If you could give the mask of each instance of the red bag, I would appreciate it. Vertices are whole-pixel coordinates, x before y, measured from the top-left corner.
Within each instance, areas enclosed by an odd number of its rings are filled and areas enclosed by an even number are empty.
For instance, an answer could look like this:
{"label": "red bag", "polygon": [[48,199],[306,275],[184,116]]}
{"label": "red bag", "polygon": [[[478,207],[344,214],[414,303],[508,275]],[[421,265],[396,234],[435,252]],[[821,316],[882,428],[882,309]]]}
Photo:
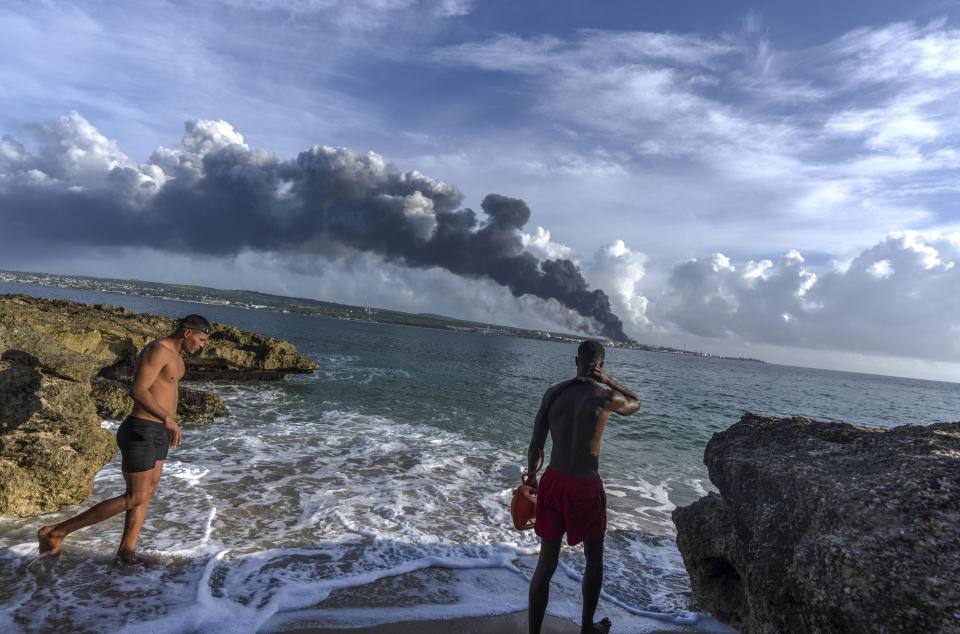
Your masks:
{"label": "red bag", "polygon": [[539,472],[544,460],[544,452],[540,448],[538,462],[536,468],[532,471],[522,474],[521,479],[521,485],[514,490],[511,505],[511,514],[514,526],[518,530],[526,530],[534,528],[535,520],[536,489],[526,483],[527,479]]}

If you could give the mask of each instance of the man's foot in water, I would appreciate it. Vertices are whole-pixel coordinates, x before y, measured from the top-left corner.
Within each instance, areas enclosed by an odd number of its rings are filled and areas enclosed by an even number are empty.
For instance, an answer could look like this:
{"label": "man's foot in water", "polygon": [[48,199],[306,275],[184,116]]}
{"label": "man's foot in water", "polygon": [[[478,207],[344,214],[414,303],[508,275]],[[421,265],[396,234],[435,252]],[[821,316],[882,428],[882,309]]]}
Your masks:
{"label": "man's foot in water", "polygon": [[163,561],[158,557],[146,555],[138,555],[134,552],[122,552],[118,551],[113,561],[118,564],[129,566],[139,565],[148,568],[162,565]]}
{"label": "man's foot in water", "polygon": [[141,559],[132,551],[118,551],[114,558],[114,562],[120,564],[130,566],[142,563]]}
{"label": "man's foot in water", "polygon": [[605,617],[600,621],[589,626],[583,627],[581,629],[581,634],[606,634],[610,631],[612,624],[609,618]]}
{"label": "man's foot in water", "polygon": [[39,554],[42,556],[46,555],[51,556],[55,556],[59,554],[61,545],[66,535],[56,533],[54,526],[44,526],[37,532],[39,549]]}

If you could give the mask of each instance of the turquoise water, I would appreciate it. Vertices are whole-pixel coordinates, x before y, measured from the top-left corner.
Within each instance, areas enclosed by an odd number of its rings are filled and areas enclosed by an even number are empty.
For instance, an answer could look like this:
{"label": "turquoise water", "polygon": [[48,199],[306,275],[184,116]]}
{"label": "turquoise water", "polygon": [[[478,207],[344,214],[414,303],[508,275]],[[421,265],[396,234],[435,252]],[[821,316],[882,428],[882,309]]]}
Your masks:
{"label": "turquoise water", "polygon": [[[199,384],[222,395],[233,414],[213,425],[183,425],[184,444],[170,456],[140,540],[141,549],[162,559],[165,565],[149,570],[117,570],[109,563],[123,525],[120,517],[72,535],[53,571],[32,566],[35,530],[121,491],[118,459],[99,473],[93,496],[83,504],[42,518],[0,521],[0,574],[18,581],[1,591],[0,629],[32,631],[57,628],[69,620],[76,631],[274,631],[312,624],[332,626],[524,610],[527,581],[535,563],[537,539],[509,527],[509,491],[517,485],[533,419],[544,389],[574,374],[574,345],[283,314],[0,283],[0,290],[114,305],[171,316],[200,311],[212,319],[288,340],[321,366],[318,373],[277,383]],[[722,627],[698,611],[674,543],[670,510],[695,500],[710,488],[701,454],[710,436],[734,423],[745,411],[774,416],[801,416],[881,427],[959,420],[955,384],[623,350],[609,350],[605,369],[642,398],[643,410],[633,417],[613,417],[605,435],[601,464],[610,507],[605,586],[600,611],[615,620],[617,631]],[[551,597],[550,613],[578,620],[580,548],[566,549]],[[118,421],[103,422],[114,432]]]}

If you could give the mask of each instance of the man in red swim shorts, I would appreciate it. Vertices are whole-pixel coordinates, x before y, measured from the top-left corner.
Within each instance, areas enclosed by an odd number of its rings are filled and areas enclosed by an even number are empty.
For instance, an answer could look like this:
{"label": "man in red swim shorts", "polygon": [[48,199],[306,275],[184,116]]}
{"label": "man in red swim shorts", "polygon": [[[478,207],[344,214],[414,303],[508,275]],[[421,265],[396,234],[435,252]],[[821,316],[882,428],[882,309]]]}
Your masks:
{"label": "man in red swim shorts", "polygon": [[[547,389],[535,419],[533,435],[528,450],[528,471],[534,470],[549,433],[553,443],[549,465],[539,482],[535,515],[535,531],[542,540],[538,564],[531,581],[529,593],[529,633],[539,634],[549,597],[549,584],[557,566],[564,532],[571,547],[583,541],[586,560],[582,588],[583,600],[581,634],[607,633],[612,625],[608,617],[594,624],[593,619],[602,585],[603,565],[603,542],[606,529],[606,498],[598,471],[602,436],[611,413],[630,415],[639,410],[642,404],[635,394],[609,377],[603,369],[605,350],[598,341],[587,340],[580,345],[576,358],[577,376]],[[527,484],[537,486],[535,475]]]}

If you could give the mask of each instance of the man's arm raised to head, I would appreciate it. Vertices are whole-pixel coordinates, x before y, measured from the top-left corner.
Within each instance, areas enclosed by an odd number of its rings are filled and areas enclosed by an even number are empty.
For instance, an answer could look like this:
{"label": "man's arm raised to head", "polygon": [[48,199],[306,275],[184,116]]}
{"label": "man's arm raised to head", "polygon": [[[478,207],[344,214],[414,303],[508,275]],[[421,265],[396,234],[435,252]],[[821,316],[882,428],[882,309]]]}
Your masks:
{"label": "man's arm raised to head", "polygon": [[605,410],[617,413],[621,415],[630,415],[638,411],[641,407],[641,402],[638,396],[630,390],[621,385],[611,377],[601,367],[595,369],[592,378],[597,381],[611,388],[606,397],[602,405]]}
{"label": "man's arm raised to head", "polygon": [[181,434],[173,415],[159,404],[150,389],[154,384],[164,366],[168,363],[173,352],[155,342],[148,345],[141,354],[134,373],[130,394],[136,404],[158,419],[162,420],[167,431],[171,446],[175,447],[180,444]]}

